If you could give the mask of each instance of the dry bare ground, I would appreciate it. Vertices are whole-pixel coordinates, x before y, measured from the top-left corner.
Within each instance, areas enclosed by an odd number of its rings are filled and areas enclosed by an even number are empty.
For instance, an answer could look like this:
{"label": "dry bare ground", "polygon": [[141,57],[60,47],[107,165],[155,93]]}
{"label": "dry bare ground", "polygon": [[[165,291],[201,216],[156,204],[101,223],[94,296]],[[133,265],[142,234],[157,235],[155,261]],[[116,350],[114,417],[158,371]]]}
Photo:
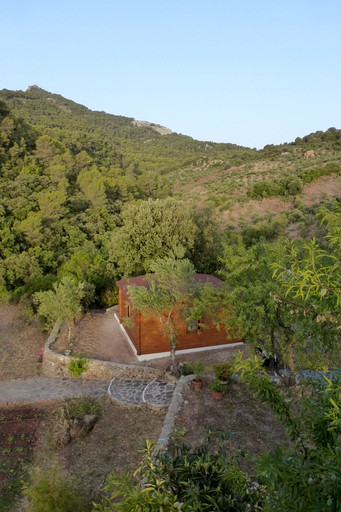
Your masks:
{"label": "dry bare ground", "polygon": [[[242,204],[237,203],[221,214],[222,222],[230,222],[237,224],[242,217],[249,219],[253,215],[264,215],[264,213],[278,214],[294,208],[294,203],[292,198],[285,199],[278,197],[273,197],[260,200],[249,200]],[[328,177],[322,177],[315,181],[309,184],[304,186],[303,193],[296,197],[305,205],[308,206],[319,204],[324,196],[333,199],[341,196],[341,179],[336,176],[330,176]]]}
{"label": "dry bare ground", "polygon": [[253,397],[242,384],[233,382],[228,385],[227,391],[224,395],[222,400],[218,401],[213,398],[206,379],[203,389],[199,391],[195,391],[190,384],[185,388],[184,401],[176,420],[176,430],[180,431],[185,428],[185,441],[192,446],[196,446],[202,442],[207,434],[207,430],[218,431],[223,435],[223,445],[230,457],[234,459],[244,470],[250,473],[254,470],[253,460],[259,455],[267,453],[275,448],[278,443],[287,443],[287,437],[282,426],[273,415],[269,408]]}
{"label": "dry bare ground", "polygon": [[66,447],[59,448],[55,446],[55,437],[58,432],[58,406],[41,428],[41,439],[36,451],[36,464],[41,468],[47,467],[56,461],[65,474],[74,477],[79,484],[85,496],[88,501],[99,500],[101,491],[108,475],[114,468],[117,472],[126,471],[134,471],[142,457],[141,452],[146,438],[157,441],[164,419],[165,411],[152,411],[146,408],[128,407],[114,403],[108,398],[101,399],[103,409],[102,416],[88,435],[72,440]]}
{"label": "dry bare ground", "polygon": [[28,317],[22,307],[11,304],[0,304],[0,380],[18,379],[23,378],[32,377],[40,373],[41,369],[41,365],[37,361],[37,355],[39,350],[44,344],[47,337],[47,333],[43,331],[42,326],[38,320],[34,320]]}

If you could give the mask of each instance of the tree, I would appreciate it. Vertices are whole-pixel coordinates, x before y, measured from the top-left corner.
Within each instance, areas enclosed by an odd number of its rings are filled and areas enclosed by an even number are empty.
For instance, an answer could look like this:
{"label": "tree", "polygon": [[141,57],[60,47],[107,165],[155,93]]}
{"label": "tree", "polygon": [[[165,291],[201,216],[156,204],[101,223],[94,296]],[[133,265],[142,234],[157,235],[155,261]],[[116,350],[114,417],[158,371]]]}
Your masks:
{"label": "tree", "polygon": [[258,480],[265,488],[265,512],[301,512],[305,510],[324,512],[330,511],[337,512],[341,506],[341,482],[340,461],[341,439],[341,379],[331,380],[324,377],[324,381],[309,381],[302,386],[299,394],[289,400],[269,378],[261,367],[260,362],[254,359],[243,360],[242,353],[234,358],[234,371],[240,375],[240,380],[245,383],[250,391],[270,407],[286,429],[291,440],[291,446],[278,446],[276,450],[258,459]]}
{"label": "tree", "polygon": [[320,367],[338,366],[340,362],[341,295],[341,208],[338,207],[334,210],[321,209],[319,214],[326,231],[324,238],[319,242],[314,238],[306,243],[291,242],[287,241],[286,246],[285,259],[281,262],[274,262],[273,267],[274,271],[273,275],[280,284],[282,290],[275,299],[284,306],[289,307],[293,315],[303,317],[307,326],[309,319],[310,332],[306,332],[306,340],[311,342],[306,345],[310,358],[314,359]]}
{"label": "tree", "polygon": [[208,262],[215,262],[218,248],[217,235],[219,231],[212,218],[203,211],[202,215],[191,207],[172,198],[152,200],[129,204],[122,211],[123,226],[113,232],[110,248],[110,260],[118,267],[118,271],[126,276],[137,275],[149,271],[151,262],[158,258],[173,257],[190,259],[195,265],[198,271],[208,270]]}
{"label": "tree", "polygon": [[[274,294],[278,292],[280,285],[272,279],[272,271],[271,264],[279,259],[281,249],[279,245],[259,244],[246,248],[240,237],[237,244],[225,246],[221,261],[223,265],[221,272],[222,277],[226,284],[225,293],[223,302],[225,310],[231,311],[231,315],[225,317],[226,325],[237,332],[249,344],[254,347],[261,345],[271,354],[279,351],[282,337],[288,338],[291,334],[290,330],[286,329],[277,303],[274,299]],[[287,363],[293,366],[288,357]]]}
{"label": "tree", "polygon": [[85,168],[80,172],[77,178],[77,182],[81,190],[86,198],[91,204],[95,208],[100,208],[105,206],[107,201],[106,199],[105,186],[104,178],[98,169],[94,166],[89,169]]}
{"label": "tree", "polygon": [[274,275],[282,284],[286,292],[286,296],[295,300],[302,300],[308,309],[315,310],[316,321],[330,323],[341,327],[341,206],[334,211],[329,211],[324,208],[320,210],[321,221],[326,227],[326,233],[323,241],[319,242],[314,238],[308,242],[303,244],[292,242],[287,242],[287,257],[284,264],[276,263],[274,267]]}
{"label": "tree", "polygon": [[280,354],[282,360],[289,368],[292,374],[296,373],[298,367],[320,368],[324,364],[321,360],[321,346],[329,343],[330,333],[316,324],[309,315],[305,314],[303,304],[298,301],[293,305],[281,299],[285,294],[281,281],[273,278],[273,265],[285,265],[285,254],[283,250],[283,239],[272,244],[262,243],[246,248],[240,238],[236,245],[230,245],[225,247],[222,259],[223,267],[221,274],[226,284],[223,303],[226,310],[231,311],[231,315],[225,315],[225,322],[228,328],[234,329],[254,348],[261,345],[271,354]]}
{"label": "tree", "polygon": [[53,290],[38,292],[33,295],[33,301],[38,307],[38,315],[44,318],[48,326],[53,325],[57,320],[61,320],[63,322],[67,322],[68,328],[68,343],[71,339],[71,329],[75,318],[81,313],[82,309],[81,302],[85,294],[84,289],[84,283],[77,283],[72,279],[66,276],[62,278],[61,282],[53,284]]}
{"label": "tree", "polygon": [[209,309],[213,310],[213,306],[219,304],[217,297],[217,289],[211,285],[198,283],[194,280],[195,270],[193,265],[188,259],[180,259],[164,258],[151,263],[150,270],[155,273],[147,274],[148,287],[140,286],[128,286],[128,294],[134,309],[140,311],[143,315],[156,317],[169,340],[171,351],[172,371],[176,373],[176,349],[179,319],[189,322],[202,317],[204,313],[209,314]]}
{"label": "tree", "polygon": [[82,246],[77,248],[67,261],[60,267],[57,273],[59,277],[67,275],[74,278],[79,282],[87,282],[87,287],[93,286],[94,290],[93,299],[91,303],[103,304],[106,297],[112,299],[114,287],[114,277],[108,266],[105,258],[103,252],[98,249],[93,242],[87,241]]}

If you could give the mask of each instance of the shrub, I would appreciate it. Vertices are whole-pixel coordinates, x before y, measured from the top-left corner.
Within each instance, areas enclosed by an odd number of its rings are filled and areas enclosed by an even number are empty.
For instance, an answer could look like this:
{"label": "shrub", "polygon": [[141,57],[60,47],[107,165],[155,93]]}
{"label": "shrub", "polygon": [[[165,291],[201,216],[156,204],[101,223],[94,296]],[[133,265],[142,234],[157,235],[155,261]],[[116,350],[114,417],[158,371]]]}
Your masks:
{"label": "shrub", "polygon": [[100,416],[102,412],[102,406],[100,402],[92,398],[86,398],[82,397],[84,398],[66,400],[63,408],[64,414],[67,419],[80,418],[84,417],[86,415],[93,415]]}
{"label": "shrub", "polygon": [[228,381],[232,376],[234,372],[232,364],[228,362],[225,363],[213,365],[213,368],[216,378],[224,381]]}
{"label": "shrub", "polygon": [[96,505],[95,509],[104,512],[115,510],[123,512],[160,511],[167,511],[180,510],[184,512],[197,511],[211,511],[215,510],[245,512],[251,510],[259,510],[258,506],[262,498],[262,488],[254,488],[250,480],[229,458],[226,452],[218,450],[211,454],[210,446],[215,444],[209,438],[205,444],[193,449],[183,443],[170,453],[156,452],[153,444],[147,441],[142,464],[134,475],[119,475],[114,472],[109,475],[105,489],[107,497],[104,503]]}
{"label": "shrub", "polygon": [[36,469],[36,473],[32,482],[25,487],[24,492],[27,496],[29,501],[28,512],[85,512],[85,510],[89,510],[81,493],[78,489],[73,479],[69,477],[63,476],[57,466],[54,466],[47,471]]}
{"label": "shrub", "polygon": [[203,361],[198,360],[198,361],[189,362],[188,365],[188,367],[191,373],[195,375],[196,380],[201,380],[204,372],[205,370],[205,365]]}

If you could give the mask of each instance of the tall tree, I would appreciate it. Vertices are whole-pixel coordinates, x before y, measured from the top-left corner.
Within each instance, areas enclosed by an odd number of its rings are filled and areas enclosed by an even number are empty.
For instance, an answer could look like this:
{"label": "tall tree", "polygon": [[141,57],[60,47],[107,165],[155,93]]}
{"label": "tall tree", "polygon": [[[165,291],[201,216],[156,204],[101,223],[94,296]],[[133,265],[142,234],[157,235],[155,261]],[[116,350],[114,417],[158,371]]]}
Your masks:
{"label": "tall tree", "polygon": [[306,323],[303,317],[298,321],[296,317],[290,314],[290,309],[276,298],[281,294],[281,284],[272,277],[273,272],[272,265],[276,262],[281,261],[283,251],[281,243],[274,244],[262,243],[246,248],[240,238],[238,244],[226,246],[222,260],[223,266],[221,273],[226,285],[224,299],[224,309],[232,313],[224,316],[227,327],[233,329],[253,347],[262,346],[271,354],[279,353],[292,372],[296,372],[295,349],[303,340]]}
{"label": "tall tree", "polygon": [[129,204],[122,211],[123,226],[114,231],[110,248],[110,259],[118,268],[119,272],[126,276],[130,276],[144,273],[149,270],[151,262],[158,258],[173,257],[181,258],[186,257],[194,263],[198,272],[210,271],[209,262],[215,261],[218,249],[217,236],[212,234],[219,231],[212,217],[202,212],[202,215],[189,205],[171,198],[152,200]]}

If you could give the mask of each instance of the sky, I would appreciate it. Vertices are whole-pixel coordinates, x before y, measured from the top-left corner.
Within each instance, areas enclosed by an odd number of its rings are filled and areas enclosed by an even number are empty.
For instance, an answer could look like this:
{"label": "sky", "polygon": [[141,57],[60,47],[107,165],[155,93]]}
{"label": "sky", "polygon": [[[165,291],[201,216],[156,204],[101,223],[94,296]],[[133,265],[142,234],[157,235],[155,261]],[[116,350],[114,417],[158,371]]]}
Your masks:
{"label": "sky", "polygon": [[50,92],[59,94],[91,109],[156,123],[199,140],[234,143],[245,146],[261,148],[267,144],[279,144],[292,141],[307,134],[332,127],[341,129],[341,0],[78,0],[0,0],[0,89],[25,90],[31,85],[36,85]]}

